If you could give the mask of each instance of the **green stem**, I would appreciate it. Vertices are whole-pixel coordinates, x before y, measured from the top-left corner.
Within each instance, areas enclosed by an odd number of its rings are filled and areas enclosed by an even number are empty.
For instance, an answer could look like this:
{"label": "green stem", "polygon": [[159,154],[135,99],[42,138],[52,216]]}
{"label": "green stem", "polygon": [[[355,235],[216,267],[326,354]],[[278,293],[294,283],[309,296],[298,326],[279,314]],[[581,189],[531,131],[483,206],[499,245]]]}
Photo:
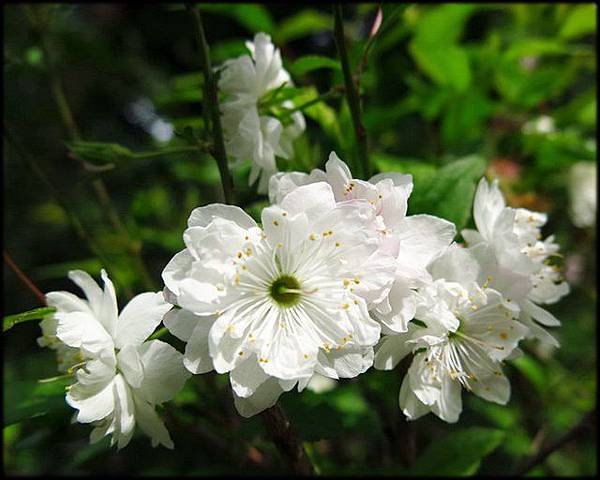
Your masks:
{"label": "green stem", "polygon": [[214,143],[213,154],[219,169],[225,200],[229,204],[234,204],[233,183],[228,167],[220,116],[217,86],[211,63],[209,46],[206,40],[200,12],[195,6],[186,3],[187,8],[194,20],[198,45],[199,45],[201,65],[205,81],[204,88],[205,108],[208,107],[211,119],[213,138]]}
{"label": "green stem", "polygon": [[[67,130],[72,141],[82,141],[81,136],[65,94],[60,76],[49,47],[45,26],[40,26],[35,20],[35,14],[31,6],[24,6],[25,11],[35,35],[38,39],[42,50],[44,60],[50,76],[52,93],[64,125]],[[96,179],[91,183],[96,196],[105,214],[115,230],[127,241],[130,251],[133,255],[135,265],[145,289],[155,290],[156,288],[141,258],[141,246],[131,238],[127,229],[113,203],[104,182],[100,179]]]}
{"label": "green stem", "polygon": [[361,121],[361,112],[359,95],[351,73],[345,42],[341,3],[334,6],[334,36],[342,68],[345,84],[346,95],[350,111],[356,138],[358,155],[360,165],[360,169],[359,173],[363,179],[368,179],[371,175],[371,170],[368,155],[366,131]]}

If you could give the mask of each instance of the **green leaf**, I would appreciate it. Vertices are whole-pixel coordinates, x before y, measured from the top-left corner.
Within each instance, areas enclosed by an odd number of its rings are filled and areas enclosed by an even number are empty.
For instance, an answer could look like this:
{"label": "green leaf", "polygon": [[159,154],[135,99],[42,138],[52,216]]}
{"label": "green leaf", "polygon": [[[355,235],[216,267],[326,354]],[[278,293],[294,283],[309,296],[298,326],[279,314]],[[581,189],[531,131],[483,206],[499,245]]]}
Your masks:
{"label": "green leaf", "polygon": [[318,69],[325,68],[341,70],[339,62],[328,57],[317,55],[307,55],[297,59],[290,67],[289,70],[293,76],[300,76],[306,73]]}
{"label": "green leaf", "polygon": [[434,7],[426,11],[424,15],[418,20],[415,31],[415,36],[420,41],[432,45],[443,46],[447,46],[458,41],[466,22],[471,14],[477,7],[476,5],[466,4],[448,4]]}
{"label": "green leaf", "polygon": [[5,316],[3,322],[3,331],[7,331],[15,325],[19,323],[36,320],[41,320],[45,316],[55,312],[57,310],[53,307],[41,307],[29,311],[13,315]]}
{"label": "green leaf", "polygon": [[590,4],[580,5],[573,8],[573,9],[563,24],[559,34],[559,36],[565,39],[571,39],[583,35],[593,33],[596,31],[596,12],[597,6],[591,2]]}
{"label": "green leaf", "polygon": [[29,380],[10,382],[10,388],[5,388],[3,397],[4,405],[3,416],[4,414],[4,426],[10,425],[26,419],[35,417],[51,413],[56,413],[68,409],[64,399],[65,393],[65,387],[70,383],[69,379],[63,378],[47,383],[40,383],[36,380]]}
{"label": "green leaf", "polygon": [[[303,113],[310,118],[318,123],[327,135],[338,144],[342,143],[342,136],[337,114],[333,108],[323,102],[319,102],[303,110]],[[300,105],[319,97],[319,93],[315,87],[303,88],[304,92],[300,95],[296,96],[294,100],[296,105]]]}
{"label": "green leaf", "polygon": [[505,432],[501,430],[478,427],[473,427],[453,432],[430,443],[418,458],[410,472],[413,475],[458,476],[472,475],[476,473],[482,460],[499,446],[505,436]]}
{"label": "green leaf", "polygon": [[281,44],[300,38],[307,35],[325,30],[330,30],[333,24],[332,16],[312,9],[306,9],[293,16],[289,17],[282,21],[274,35],[274,39],[276,43]]}
{"label": "green leaf", "polygon": [[462,48],[456,45],[443,45],[428,43],[415,39],[410,44],[409,49],[415,61],[424,72],[433,80],[440,85],[444,86],[448,85],[460,92],[464,92],[469,88],[472,79],[469,61],[466,51]]}
{"label": "green leaf", "polygon": [[455,223],[458,232],[465,226],[470,216],[476,183],[485,171],[486,163],[484,159],[476,155],[472,155],[450,163],[439,169],[435,176],[417,183],[409,200],[409,209],[411,214],[424,213],[441,217]]}
{"label": "green leaf", "polygon": [[261,32],[272,34],[274,30],[274,22],[268,10],[263,5],[255,4],[246,4],[242,3],[238,4],[233,8],[230,4],[218,3],[203,3],[198,5],[201,10],[212,13],[219,14],[230,17],[236,21],[242,26],[252,33]]}

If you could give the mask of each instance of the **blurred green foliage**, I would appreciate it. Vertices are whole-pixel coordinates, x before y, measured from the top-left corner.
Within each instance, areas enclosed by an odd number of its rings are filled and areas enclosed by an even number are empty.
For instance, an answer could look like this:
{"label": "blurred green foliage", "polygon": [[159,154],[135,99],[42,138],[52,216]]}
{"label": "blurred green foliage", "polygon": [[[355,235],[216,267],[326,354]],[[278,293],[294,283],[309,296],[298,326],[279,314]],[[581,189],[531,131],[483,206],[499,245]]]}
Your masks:
{"label": "blurred green foliage", "polygon": [[[550,213],[546,234],[555,233],[564,253],[563,265],[573,291],[551,310],[563,323],[556,333],[562,348],[552,352],[534,343],[524,343],[528,355],[508,364],[513,396],[505,407],[465,394],[465,407],[458,425],[448,425],[430,415],[412,424],[408,434],[398,408],[399,372],[370,371],[358,379],[342,381],[330,392],[283,395],[282,403],[319,471],[325,474],[509,474],[543,442],[560,436],[596,405],[596,309],[595,230],[575,228],[568,214],[567,172],[575,162],[596,160],[596,6],[592,4],[509,4],[384,5],[382,24],[375,36],[368,38],[378,9],[376,4],[345,5],[347,39],[352,67],[358,70],[371,161],[376,170],[412,173],[415,185],[408,213],[426,212],[448,218],[461,227],[468,225],[475,182],[484,172],[498,178],[510,204]],[[65,276],[70,269],[82,268],[96,275],[103,264],[114,279],[121,299],[146,287],[138,272],[142,260],[157,290],[163,265],[183,246],[181,235],[192,207],[222,200],[218,169],[208,152],[189,147],[189,134],[205,142],[201,76],[191,21],[181,5],[66,4],[4,7],[4,119],[8,128],[57,190],[51,193],[14,146],[4,143],[4,247],[42,291],[74,289]],[[112,474],[195,475],[284,473],[286,469],[257,418],[243,419],[235,414],[226,376],[211,374],[193,377],[163,413],[176,445],[175,451],[151,450],[148,439],[140,435],[121,454],[109,449],[107,441],[88,445],[89,426],[70,423],[70,409],[64,404],[62,383],[37,384],[38,379],[56,376],[54,356],[36,346],[37,322],[23,322],[5,334],[3,455],[6,474]],[[244,42],[260,30],[271,34],[294,80],[296,105],[331,94],[306,109],[307,133],[297,141],[294,159],[279,166],[284,170],[309,170],[323,165],[332,149],[350,163],[357,158],[348,107],[335,88],[343,84],[332,36],[333,16],[328,6],[306,6],[210,3],[201,5],[214,64],[245,52]],[[588,430],[531,471],[531,475],[592,475],[597,472],[595,431]],[[4,314],[39,308],[36,298],[5,267]],[[257,219],[265,202],[247,182],[249,163],[233,168],[238,203]],[[54,64],[83,140],[75,142],[62,122],[48,61]],[[123,229],[117,229],[109,211],[99,203],[92,183],[103,180]],[[418,457],[411,469],[402,463],[399,445],[414,438]],[[74,214],[98,248],[93,250],[69,223]]]}

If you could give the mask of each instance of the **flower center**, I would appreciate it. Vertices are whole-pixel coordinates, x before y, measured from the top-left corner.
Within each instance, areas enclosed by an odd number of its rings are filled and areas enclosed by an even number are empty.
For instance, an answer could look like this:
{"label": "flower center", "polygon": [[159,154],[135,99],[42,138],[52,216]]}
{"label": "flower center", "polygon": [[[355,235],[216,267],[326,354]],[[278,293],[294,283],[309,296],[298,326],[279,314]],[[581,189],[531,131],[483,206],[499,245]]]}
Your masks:
{"label": "flower center", "polygon": [[269,290],[270,295],[281,307],[291,307],[297,304],[301,297],[302,292],[300,289],[300,284],[297,279],[289,275],[282,275],[273,282]]}

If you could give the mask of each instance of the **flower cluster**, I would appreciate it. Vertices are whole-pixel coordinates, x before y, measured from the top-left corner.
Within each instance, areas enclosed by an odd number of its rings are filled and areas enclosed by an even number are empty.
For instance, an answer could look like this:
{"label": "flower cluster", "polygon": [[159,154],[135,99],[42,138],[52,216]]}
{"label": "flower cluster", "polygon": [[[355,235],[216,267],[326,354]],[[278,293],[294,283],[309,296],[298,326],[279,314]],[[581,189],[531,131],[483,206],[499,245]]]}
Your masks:
{"label": "flower cluster", "polygon": [[[85,272],[71,271],[68,276],[84,291],[87,301],[66,292],[49,292],[46,301],[57,310],[43,321],[39,344],[57,350],[59,369],[77,377],[67,394],[67,403],[77,409],[77,421],[93,424],[92,442],[110,434],[120,449],[130,441],[136,422],[155,444],[174,445],[154,407],[174,397],[190,374],[217,373],[228,374],[238,412],[246,418],[273,406],[283,392],[308,388],[318,392],[333,388],[335,380],[356,377],[371,367],[389,371],[408,355],[411,361],[398,394],[401,411],[411,420],[431,412],[447,422],[457,422],[462,408],[462,387],[489,401],[505,404],[510,396],[510,383],[502,371],[503,362],[520,355],[519,341],[531,337],[558,347],[558,341],[546,330],[561,323],[541,305],[553,304],[570,291],[551,261],[559,249],[552,236],[542,240],[541,231],[547,215],[507,205],[497,183],[481,179],[475,195],[473,213],[475,228],[462,230],[463,243],[455,243],[455,224],[428,214],[406,215],[413,186],[412,175],[389,172],[376,175],[367,181],[353,178],[348,166],[332,151],[323,171],[278,173],[275,157],[290,158],[293,140],[304,130],[304,117],[282,93],[292,82],[267,34],[257,34],[247,45],[251,54],[224,62],[218,83],[224,97],[221,107],[227,153],[236,160],[252,159],[251,184],[260,177],[259,192],[268,192],[270,205],[262,210],[260,225],[237,205],[213,204],[193,209],[182,237],[186,246],[169,261],[162,273],[164,292],[136,295],[119,314],[113,285],[103,270],[104,291]],[[162,321],[171,334],[186,343],[183,355],[162,340],[145,341]]]}
{"label": "flower cluster", "polygon": [[305,130],[305,121],[301,112],[293,110],[294,106],[293,102],[282,97],[283,87],[293,85],[288,72],[283,68],[280,52],[273,45],[269,36],[263,33],[257,33],[253,42],[246,42],[246,46],[253,56],[245,55],[224,62],[218,84],[220,90],[225,95],[225,99],[221,104],[222,120],[227,154],[238,161],[252,160],[252,164],[249,183],[253,184],[259,179],[258,188],[259,193],[265,193],[270,176],[277,172],[276,157],[287,159],[293,155],[292,142]]}

